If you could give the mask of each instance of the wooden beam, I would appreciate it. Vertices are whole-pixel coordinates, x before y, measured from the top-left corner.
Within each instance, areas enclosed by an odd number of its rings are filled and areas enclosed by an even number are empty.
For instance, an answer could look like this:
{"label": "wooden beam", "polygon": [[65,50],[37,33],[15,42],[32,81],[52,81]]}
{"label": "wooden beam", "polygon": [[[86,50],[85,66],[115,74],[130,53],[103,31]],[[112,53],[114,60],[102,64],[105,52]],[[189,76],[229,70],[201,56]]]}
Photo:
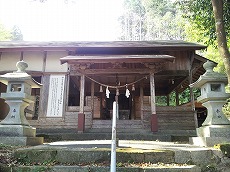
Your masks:
{"label": "wooden beam", "polygon": [[71,64],[80,63],[93,63],[91,64],[98,63],[120,63],[127,62],[136,63],[161,62],[165,61],[172,62],[176,59],[175,58],[174,56],[166,55],[96,55],[98,56],[92,55],[81,55],[79,56],[67,56],[60,59],[60,60],[62,64],[67,62],[67,63]]}
{"label": "wooden beam", "polygon": [[189,75],[189,71],[187,70],[165,70],[160,72],[156,74],[155,73],[155,77],[163,77],[161,76],[165,77],[164,76],[170,77],[168,76],[188,76]]}
{"label": "wooden beam", "polygon": [[153,70],[147,69],[143,69],[143,68],[141,69],[88,69],[80,70],[80,69],[73,71],[71,71],[71,75],[75,73],[80,73],[89,75],[108,74],[116,74],[114,73],[121,74],[147,74]]}

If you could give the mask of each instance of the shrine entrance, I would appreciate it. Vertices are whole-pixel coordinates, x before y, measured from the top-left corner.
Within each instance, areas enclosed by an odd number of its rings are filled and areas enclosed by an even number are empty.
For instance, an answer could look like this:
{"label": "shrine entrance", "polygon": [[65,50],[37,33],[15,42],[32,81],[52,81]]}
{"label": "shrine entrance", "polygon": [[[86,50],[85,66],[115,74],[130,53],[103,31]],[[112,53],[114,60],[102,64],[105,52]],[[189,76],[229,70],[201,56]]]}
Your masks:
{"label": "shrine entrance", "polygon": [[[119,115],[119,119],[122,120],[127,120],[131,119],[132,109],[132,97],[126,97],[125,94],[120,94],[118,97]],[[109,98],[108,97],[105,101],[105,105],[102,109],[102,119],[104,119],[108,120],[112,119],[113,102],[115,101],[115,93],[112,93]]]}

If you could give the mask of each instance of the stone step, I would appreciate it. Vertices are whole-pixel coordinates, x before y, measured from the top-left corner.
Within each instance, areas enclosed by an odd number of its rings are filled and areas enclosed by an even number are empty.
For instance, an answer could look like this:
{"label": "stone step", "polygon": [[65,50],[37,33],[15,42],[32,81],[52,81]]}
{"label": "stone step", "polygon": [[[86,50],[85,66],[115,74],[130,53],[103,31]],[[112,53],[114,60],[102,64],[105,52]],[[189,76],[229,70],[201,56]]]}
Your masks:
{"label": "stone step", "polygon": [[[111,149],[106,146],[107,145],[102,145],[102,148],[97,148],[101,145],[93,145],[97,147],[92,148],[88,148],[88,145],[81,145],[81,148],[69,148],[59,147],[34,149],[29,149],[19,150],[15,151],[15,158],[19,158],[19,161],[24,162],[32,162],[37,164],[45,162],[52,160],[61,164],[87,164],[100,163],[109,162],[111,155]],[[169,150],[146,150],[126,148],[117,148],[117,152],[116,155],[117,159],[117,163],[158,163],[160,162],[169,164],[171,163],[175,163],[174,158],[174,152]],[[21,157],[25,157],[22,160]]]}
{"label": "stone step", "polygon": [[[37,129],[37,136],[43,136],[46,142],[64,140],[110,140],[111,136],[112,130],[108,128],[96,128],[92,129],[88,129],[85,133],[79,133],[74,129]],[[121,140],[146,140],[157,141],[155,140],[162,141],[170,141],[189,142],[189,137],[194,136],[195,136],[195,132],[188,130],[190,131],[159,131],[156,133],[142,129],[117,129],[117,138]]]}
{"label": "stone step", "polygon": [[[141,120],[117,120],[116,125],[117,129],[142,129],[143,127],[142,122],[141,124]],[[93,120],[92,128],[94,129],[101,128],[107,128],[111,129],[112,127],[112,121],[110,120]]]}
{"label": "stone step", "polygon": [[[134,124],[132,123],[137,124],[141,124],[141,120],[116,120],[116,123],[119,124]],[[112,124],[112,120],[93,120],[93,124]]]}
{"label": "stone step", "polygon": [[[0,170],[4,171],[5,172],[16,172],[21,171],[32,172],[37,171],[56,172],[103,172],[108,172],[110,171],[110,167],[108,166],[97,166],[91,165],[89,166],[31,166],[11,167],[5,167],[0,168]],[[163,167],[117,167],[116,170],[120,172],[201,172],[201,168],[194,165],[173,165],[167,164],[167,166]]]}
{"label": "stone step", "polygon": [[[117,159],[116,163],[119,170],[117,171],[135,171],[139,172],[156,171],[161,171],[168,172],[166,171],[200,172],[202,168],[205,168],[211,164],[214,164],[219,162],[215,154],[220,154],[218,153],[214,154],[212,150],[207,148],[199,147],[187,144],[178,144],[170,142],[137,141],[123,140],[119,140],[119,146],[116,150],[116,155]],[[111,152],[111,140],[97,140],[93,141],[62,141],[26,148],[17,149],[14,153],[14,157],[23,164],[33,164],[36,168],[36,164],[43,164],[47,163],[51,164],[46,171],[78,171],[82,170],[91,171],[109,171]],[[19,169],[14,171],[20,171]]]}
{"label": "stone step", "polygon": [[[145,130],[141,128],[117,128],[116,126],[116,133],[124,133],[128,134],[133,133],[151,134],[153,134],[153,132],[146,130]],[[88,129],[84,132],[87,133],[110,133],[112,132],[112,128],[90,128],[92,129]]]}
{"label": "stone step", "polygon": [[[44,137],[45,141],[47,142],[63,140],[74,140],[78,141],[85,140],[110,140],[112,136],[111,133],[82,133],[76,134],[61,133],[57,134],[38,134],[36,135]],[[169,135],[144,134],[143,136],[143,133],[128,133],[130,134],[124,133],[117,133],[116,137],[120,140],[148,140],[157,141],[155,140],[162,141],[171,141],[171,136]]]}
{"label": "stone step", "polygon": [[[112,130],[107,128],[99,129],[91,129],[84,133],[71,132],[63,131],[65,130],[58,132],[54,132],[46,130],[40,130],[37,132],[37,136],[42,137],[44,137],[45,142],[50,142],[62,140],[74,140],[78,141],[89,140],[110,140],[112,136]],[[122,130],[120,128],[117,132],[116,137],[121,140],[148,140],[157,141],[155,140],[162,141],[171,141],[172,139],[171,135],[164,134],[160,133],[160,134],[149,132],[145,130],[141,129],[126,129]],[[188,141],[188,136],[187,138],[187,143]]]}

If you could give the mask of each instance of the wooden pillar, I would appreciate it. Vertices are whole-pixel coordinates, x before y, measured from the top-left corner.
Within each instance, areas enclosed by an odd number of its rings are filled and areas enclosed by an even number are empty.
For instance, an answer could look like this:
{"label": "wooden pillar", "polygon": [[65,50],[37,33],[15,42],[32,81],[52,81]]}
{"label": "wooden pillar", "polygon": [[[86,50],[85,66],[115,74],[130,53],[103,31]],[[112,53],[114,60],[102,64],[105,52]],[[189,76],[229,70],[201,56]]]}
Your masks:
{"label": "wooden pillar", "polygon": [[[194,97],[193,88],[189,87],[190,91],[190,101],[192,106],[192,110],[196,111],[195,110],[195,104]],[[189,85],[192,84],[192,72],[190,69],[189,76],[188,80],[189,78]]]}
{"label": "wooden pillar", "polygon": [[20,61],[22,61],[24,57],[24,52],[22,51],[21,50]]}
{"label": "wooden pillar", "polygon": [[47,56],[47,52],[44,52],[43,55],[43,62],[42,71],[41,82],[43,85],[40,90],[39,108],[39,111],[38,118],[42,117],[42,118],[46,117],[47,112],[48,96],[45,95],[48,95],[49,87],[49,76],[44,74],[46,69],[46,62]]}
{"label": "wooden pillar", "polygon": [[91,105],[92,117],[93,119],[94,109],[94,91],[95,93],[94,87],[95,85],[93,81],[91,81]]}
{"label": "wooden pillar", "polygon": [[85,119],[84,108],[84,104],[85,88],[85,76],[83,75],[81,75],[80,88],[80,107],[78,117],[78,131],[79,133],[83,133],[85,129]]}
{"label": "wooden pillar", "polygon": [[132,91],[131,96],[131,118],[132,120],[136,118],[135,105],[135,93],[136,92]]}
{"label": "wooden pillar", "polygon": [[[200,127],[198,126],[198,122],[197,113],[195,107],[195,102],[194,97],[193,88],[189,87],[190,91],[190,97],[191,107],[194,112],[194,116],[195,126],[196,128]],[[192,72],[192,70],[189,71],[189,75],[188,79],[189,81],[189,85],[193,83]]]}
{"label": "wooden pillar", "polygon": [[166,97],[167,99],[167,106],[170,106],[170,97],[168,93]]}
{"label": "wooden pillar", "polygon": [[179,106],[179,95],[178,90],[175,91],[176,95],[176,106]]}
{"label": "wooden pillar", "polygon": [[91,128],[93,124],[94,110],[94,96],[95,88],[94,90],[95,84],[92,80],[91,83]]}
{"label": "wooden pillar", "polygon": [[141,120],[143,120],[143,112],[144,106],[143,102],[144,96],[143,90],[143,86],[141,84],[140,89],[140,96],[141,110]]}
{"label": "wooden pillar", "polygon": [[150,74],[150,91],[151,99],[150,97],[151,103],[151,114],[152,112],[151,121],[151,131],[153,132],[157,132],[158,130],[158,121],[156,111],[155,93],[155,87],[154,74]]}

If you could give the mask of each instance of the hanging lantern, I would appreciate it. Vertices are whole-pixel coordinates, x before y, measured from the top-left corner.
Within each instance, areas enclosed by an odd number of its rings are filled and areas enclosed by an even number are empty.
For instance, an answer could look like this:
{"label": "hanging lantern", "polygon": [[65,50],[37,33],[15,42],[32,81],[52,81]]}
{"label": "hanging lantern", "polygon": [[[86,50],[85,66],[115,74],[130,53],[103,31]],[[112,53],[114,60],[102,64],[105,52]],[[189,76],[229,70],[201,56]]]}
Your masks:
{"label": "hanging lantern", "polygon": [[107,85],[106,92],[106,97],[109,98],[110,91],[109,90]]}
{"label": "hanging lantern", "polygon": [[99,92],[103,92],[103,89],[101,85],[100,84],[100,88]]}
{"label": "hanging lantern", "polygon": [[128,99],[130,95],[130,92],[126,86],[126,94],[125,94]]}

